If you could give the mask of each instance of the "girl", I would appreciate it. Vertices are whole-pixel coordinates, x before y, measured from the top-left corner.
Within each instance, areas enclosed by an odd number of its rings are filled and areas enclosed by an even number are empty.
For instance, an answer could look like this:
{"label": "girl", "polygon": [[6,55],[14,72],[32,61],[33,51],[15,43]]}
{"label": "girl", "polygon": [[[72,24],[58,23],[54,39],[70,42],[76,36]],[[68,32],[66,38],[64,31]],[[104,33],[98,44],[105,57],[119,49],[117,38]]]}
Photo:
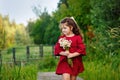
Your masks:
{"label": "girl", "polygon": [[[79,27],[73,17],[68,17],[64,18],[62,21],[61,19],[60,25],[60,29],[62,34],[59,38],[57,43],[55,44],[54,48],[54,52],[55,56],[60,56],[60,59],[56,70],[56,74],[61,75],[62,75],[63,79],[64,80],[76,80],[78,74],[84,71],[84,67],[82,61],[82,56],[85,55],[86,55],[85,45],[84,45],[81,32],[80,31]],[[69,42],[69,44],[68,48],[65,48],[68,44]],[[72,62],[71,64],[69,60],[73,61]],[[66,51],[66,49],[70,50],[68,51]]]}

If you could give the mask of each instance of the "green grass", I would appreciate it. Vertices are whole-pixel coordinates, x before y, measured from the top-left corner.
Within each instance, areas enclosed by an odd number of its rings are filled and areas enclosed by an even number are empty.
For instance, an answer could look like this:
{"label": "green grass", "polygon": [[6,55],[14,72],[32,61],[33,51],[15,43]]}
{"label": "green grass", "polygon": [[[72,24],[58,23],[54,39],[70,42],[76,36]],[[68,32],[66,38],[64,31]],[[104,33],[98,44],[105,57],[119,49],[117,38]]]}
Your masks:
{"label": "green grass", "polygon": [[[18,47],[15,47],[15,51],[16,51],[15,55],[16,57],[16,61],[27,60],[26,47],[27,46],[22,46]],[[29,58],[32,59],[37,58],[41,58],[40,55],[40,51],[39,46],[30,46],[29,49],[30,50],[30,54]],[[0,53],[2,53],[2,60],[6,62],[7,61],[13,61],[13,57],[12,48],[11,48],[7,50],[4,50]],[[44,52],[43,56],[50,56],[51,54],[51,57],[53,52],[52,51],[52,46],[44,46],[43,49],[43,54]]]}
{"label": "green grass", "polygon": [[101,64],[103,63],[99,61],[95,61],[91,62],[87,61],[88,62],[84,62],[85,67],[85,71],[79,75],[81,77],[85,80],[120,80],[120,75],[119,77],[120,69],[120,64],[118,67],[117,66],[115,70],[112,66],[113,65],[107,64]]}
{"label": "green grass", "polygon": [[[0,80],[37,80],[37,73],[40,71],[55,71],[56,63],[55,58],[52,58],[52,46],[45,46],[43,47],[43,51],[44,53],[42,59],[40,56],[39,46],[31,46],[30,49],[30,58],[33,58],[28,61],[30,62],[26,62],[25,59],[26,61],[26,46],[21,46],[23,47],[16,47],[16,61],[20,61],[22,62],[17,62],[17,65],[13,65],[12,60],[13,62],[13,59],[12,48],[8,49],[10,50],[6,50],[2,51],[2,59],[3,63],[1,64],[0,65]],[[36,59],[37,57],[37,60],[32,60],[32,59]],[[11,63],[6,63],[6,62],[10,62]]]}
{"label": "green grass", "polygon": [[14,65],[3,64],[0,68],[0,80],[37,80],[37,70],[38,72],[37,68],[38,70],[37,65],[33,64],[27,64],[26,66]]}
{"label": "green grass", "polygon": [[58,59],[56,59],[53,57],[49,56],[48,58],[48,56],[40,60],[38,64],[38,68],[40,72],[50,72],[53,71],[51,72],[55,71],[58,61]]}
{"label": "green grass", "polygon": [[7,64],[3,63],[4,64],[0,65],[0,80],[37,80],[37,73],[40,72],[44,72],[55,71],[56,66],[57,62],[57,59],[54,58],[49,56],[50,57],[45,57],[41,59],[32,61],[30,61],[26,63],[23,62],[23,64],[19,63],[16,65],[11,64]]}
{"label": "green grass", "polygon": [[[0,64],[0,80],[36,80],[37,78],[37,73],[40,72],[52,72],[56,70],[56,67],[58,62],[58,58],[56,58],[52,57],[52,49],[51,51],[52,47],[50,46],[45,46],[44,48],[43,46],[44,56],[43,58],[39,58],[38,60],[31,60],[24,65],[19,64],[14,66],[15,65],[5,64],[3,62],[2,67]],[[120,80],[120,75],[119,77],[120,71],[120,63],[119,65],[120,60],[119,59],[119,54],[117,57],[116,55],[111,57],[109,56],[105,56],[104,58],[100,58],[96,56],[96,60],[94,57],[93,59],[93,56],[88,54],[83,60],[85,68],[85,71],[79,75],[79,76],[85,80]],[[21,58],[19,59],[26,58],[25,51],[24,47],[20,48],[22,49],[17,49],[17,54],[16,56]],[[37,47],[30,47],[31,52],[31,56],[35,55],[39,54],[39,48]],[[4,52],[4,55],[5,59],[8,58],[12,57],[11,53],[10,52],[8,53]]]}
{"label": "green grass", "polygon": [[[59,60],[52,57],[48,56],[50,57],[45,57],[37,61],[35,60],[36,61],[31,61],[29,62],[25,65],[20,67],[20,65],[14,67],[13,65],[12,67],[9,65],[3,65],[1,69],[1,80],[7,80],[5,79],[11,80],[36,80],[37,76],[37,73],[40,72],[52,72],[56,70],[56,66],[58,61]],[[120,80],[120,75],[119,77],[120,69],[120,65],[118,64],[115,68],[115,65],[111,63],[106,62],[105,64],[104,62],[99,60],[100,61],[84,61],[85,71],[79,75],[79,76],[85,80]],[[18,78],[19,76],[19,79]]]}

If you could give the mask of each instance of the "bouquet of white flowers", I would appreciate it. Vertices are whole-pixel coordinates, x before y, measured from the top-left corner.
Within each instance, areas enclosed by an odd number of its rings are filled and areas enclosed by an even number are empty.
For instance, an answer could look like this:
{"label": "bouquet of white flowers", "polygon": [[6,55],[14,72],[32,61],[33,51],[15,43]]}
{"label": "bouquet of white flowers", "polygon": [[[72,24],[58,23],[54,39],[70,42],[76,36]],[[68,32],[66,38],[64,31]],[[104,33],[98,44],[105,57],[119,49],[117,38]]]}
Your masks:
{"label": "bouquet of white flowers", "polygon": [[67,40],[66,38],[60,38],[59,41],[61,47],[62,47],[64,48],[62,49],[69,50],[70,47],[72,42],[71,40]]}
{"label": "bouquet of white flowers", "polygon": [[[72,41],[70,40],[65,39],[67,38],[61,38],[59,39],[60,47],[64,47],[62,48],[69,52],[69,49],[71,45]],[[70,59],[68,59],[68,64],[72,66],[72,60]]]}

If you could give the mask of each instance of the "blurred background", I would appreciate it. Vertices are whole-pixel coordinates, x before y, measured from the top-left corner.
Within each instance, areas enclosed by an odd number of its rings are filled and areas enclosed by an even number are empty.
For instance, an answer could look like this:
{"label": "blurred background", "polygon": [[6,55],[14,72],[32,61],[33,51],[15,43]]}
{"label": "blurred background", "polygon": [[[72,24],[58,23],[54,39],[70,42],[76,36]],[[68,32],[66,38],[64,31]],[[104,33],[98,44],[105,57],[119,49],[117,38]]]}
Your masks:
{"label": "blurred background", "polygon": [[[20,48],[24,46],[36,46],[45,45],[43,53],[44,54],[49,55],[47,54],[52,54],[53,49],[52,47],[56,42],[60,34],[59,27],[59,22],[62,18],[66,17],[70,17],[73,16],[77,22],[84,35],[84,42],[86,45],[87,55],[83,57],[83,60],[85,64],[85,72],[79,76],[86,80],[120,80],[120,75],[119,77],[120,69],[120,0],[33,0],[22,0],[18,1],[12,0],[0,0],[0,51],[3,56],[3,52],[8,58],[8,55],[12,54],[13,47],[18,47]],[[51,62],[48,61],[50,60],[44,60],[40,62],[40,64],[37,64],[37,70],[30,73],[35,73],[35,77],[37,71],[42,70],[40,71],[55,71],[55,67],[57,63],[56,59],[52,58],[50,56],[46,58],[51,60]],[[2,70],[7,71],[8,70],[4,70],[1,65],[1,67],[0,71],[2,72],[0,77],[3,80],[4,80]],[[51,69],[47,67],[47,68],[44,66],[50,65],[51,63],[52,68],[52,70]],[[37,49],[37,52],[39,52],[39,48],[30,48],[33,50]],[[25,80],[35,80],[35,78],[27,79]],[[23,50],[21,51],[17,51],[21,54]],[[48,63],[46,64],[43,62],[47,61]],[[3,61],[2,57],[1,59],[1,63]],[[47,50],[51,50],[47,52],[45,52]],[[20,73],[19,76],[23,76]],[[30,54],[34,53],[36,52],[30,52],[32,53]],[[18,68],[18,70],[21,69],[22,68]],[[39,65],[39,69],[38,70],[38,65]],[[11,77],[14,78],[14,76]]]}

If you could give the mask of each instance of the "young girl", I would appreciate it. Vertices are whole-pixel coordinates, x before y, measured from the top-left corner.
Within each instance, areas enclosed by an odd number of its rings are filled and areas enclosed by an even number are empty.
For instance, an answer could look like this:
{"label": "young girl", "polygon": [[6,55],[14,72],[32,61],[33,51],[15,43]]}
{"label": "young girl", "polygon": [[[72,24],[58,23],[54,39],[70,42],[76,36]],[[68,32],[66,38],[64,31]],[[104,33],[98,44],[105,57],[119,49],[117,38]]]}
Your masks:
{"label": "young girl", "polygon": [[[54,48],[54,52],[55,56],[60,56],[60,59],[56,70],[56,74],[61,75],[62,75],[63,79],[64,80],[76,80],[78,74],[84,71],[84,67],[82,61],[82,56],[85,55],[86,55],[85,45],[84,45],[81,32],[80,31],[79,27],[73,17],[67,17],[63,19],[60,23],[60,29],[62,34],[59,38],[57,43],[55,44]],[[71,61],[71,62],[69,61],[70,59]]]}

